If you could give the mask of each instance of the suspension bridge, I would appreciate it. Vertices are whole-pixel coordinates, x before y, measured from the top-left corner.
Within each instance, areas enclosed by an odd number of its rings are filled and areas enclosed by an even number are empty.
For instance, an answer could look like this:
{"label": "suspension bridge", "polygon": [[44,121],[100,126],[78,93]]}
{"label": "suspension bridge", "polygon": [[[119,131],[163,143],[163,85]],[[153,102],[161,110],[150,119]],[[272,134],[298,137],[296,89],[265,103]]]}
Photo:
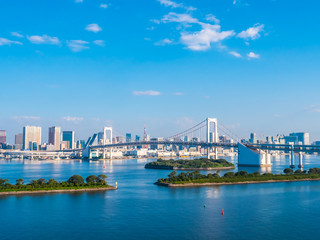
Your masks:
{"label": "suspension bridge", "polygon": [[[155,140],[146,140],[145,136],[143,141],[138,141],[114,142],[113,135],[113,127],[105,127],[103,130],[103,139],[102,144],[98,142],[98,134],[96,133],[88,139],[84,147],[80,149],[74,149],[51,151],[33,151],[25,152],[23,151],[7,152],[3,154],[8,155],[24,155],[35,156],[43,154],[49,156],[52,154],[62,154],[81,153],[80,155],[86,159],[92,159],[92,152],[102,152],[102,158],[105,159],[108,153],[109,158],[112,158],[113,149],[136,147],[160,146],[158,145],[176,147],[198,147],[204,150],[203,152],[208,158],[212,157],[218,160],[218,149],[237,149],[238,155],[238,165],[257,166],[270,166],[271,164],[270,151],[276,151],[290,153],[291,161],[290,165],[294,168],[294,155],[299,153],[299,167],[303,167],[302,158],[302,153],[320,153],[320,146],[312,145],[300,145],[278,144],[254,144],[246,142],[241,142],[241,138],[239,137],[221,123],[218,124],[217,118],[208,118],[193,126],[183,131],[168,137]],[[219,136],[226,136],[230,139],[223,138],[219,140]]]}

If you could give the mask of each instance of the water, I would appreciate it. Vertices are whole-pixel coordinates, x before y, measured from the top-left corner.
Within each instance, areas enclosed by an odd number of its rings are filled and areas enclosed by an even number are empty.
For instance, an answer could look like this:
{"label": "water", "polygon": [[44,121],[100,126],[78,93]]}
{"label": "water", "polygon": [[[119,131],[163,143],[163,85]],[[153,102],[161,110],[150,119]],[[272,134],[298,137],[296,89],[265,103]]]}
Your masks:
{"label": "water", "polygon": [[[299,182],[220,186],[172,189],[153,185],[155,181],[168,175],[171,171],[144,169],[144,165],[151,160],[130,160],[106,161],[105,169],[102,162],[60,161],[8,161],[0,160],[0,178],[7,178],[13,183],[21,177],[27,182],[41,177],[65,180],[73,174],[79,174],[85,177],[92,174],[107,174],[110,185],[118,182],[119,190],[96,193],[43,194],[37,195],[11,196],[0,196],[0,239],[22,239],[26,240],[41,239],[238,239],[313,239],[320,231],[318,224],[320,213],[320,182]],[[288,159],[282,158],[273,161],[274,165],[271,169],[248,168],[240,168],[251,172],[259,170],[264,171],[280,172],[290,164]],[[320,167],[320,157],[310,157],[304,161],[308,167]],[[225,215],[220,215],[223,208]]]}

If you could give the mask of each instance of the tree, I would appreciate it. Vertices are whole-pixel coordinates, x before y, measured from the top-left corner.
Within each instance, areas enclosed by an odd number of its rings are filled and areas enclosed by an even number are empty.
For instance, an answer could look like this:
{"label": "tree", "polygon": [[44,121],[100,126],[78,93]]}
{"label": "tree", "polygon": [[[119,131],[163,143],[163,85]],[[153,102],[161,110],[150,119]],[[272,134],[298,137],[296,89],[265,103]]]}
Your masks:
{"label": "tree", "polygon": [[235,175],[235,173],[233,172],[228,172],[224,174],[224,177],[234,177]]}
{"label": "tree", "polygon": [[172,178],[176,176],[178,174],[176,173],[178,172],[174,171],[172,172],[167,176],[170,178]]}
{"label": "tree", "polygon": [[74,175],[70,177],[67,182],[70,184],[70,183],[73,184],[83,184],[84,182],[84,180],[82,176],[78,175]]}
{"label": "tree", "polygon": [[38,184],[40,185],[44,185],[46,182],[47,181],[43,178],[41,178],[37,180]]}
{"label": "tree", "polygon": [[103,174],[99,175],[98,176],[98,182],[103,185],[107,184],[106,180],[107,178],[107,176]]}
{"label": "tree", "polygon": [[253,172],[252,175],[255,176],[260,176],[260,172],[256,171],[257,172]]}
{"label": "tree", "polygon": [[0,179],[0,186],[5,186],[8,182],[10,180],[6,179]]}
{"label": "tree", "polygon": [[243,177],[248,175],[249,174],[245,171],[240,171],[238,172],[234,175],[239,176]]}
{"label": "tree", "polygon": [[294,171],[290,168],[285,168],[283,172],[286,174],[292,174],[293,172]]}
{"label": "tree", "polygon": [[23,185],[24,184],[24,180],[21,178],[16,180],[16,185]]}
{"label": "tree", "polygon": [[87,184],[93,184],[97,183],[98,179],[98,177],[94,175],[91,175],[87,177],[86,180]]}
{"label": "tree", "polygon": [[55,186],[59,184],[55,179],[48,179],[50,180],[46,183],[50,186]]}
{"label": "tree", "polygon": [[299,169],[295,171],[294,174],[302,174],[303,172],[303,171]]}

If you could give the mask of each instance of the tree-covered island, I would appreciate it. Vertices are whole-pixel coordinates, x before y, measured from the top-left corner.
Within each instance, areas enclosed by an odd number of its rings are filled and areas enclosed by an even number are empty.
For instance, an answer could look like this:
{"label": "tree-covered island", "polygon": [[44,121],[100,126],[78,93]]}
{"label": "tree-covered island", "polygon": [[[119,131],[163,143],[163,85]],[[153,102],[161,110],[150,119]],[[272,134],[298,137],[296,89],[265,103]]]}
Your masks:
{"label": "tree-covered island", "polygon": [[169,187],[183,187],[202,186],[217,185],[240,184],[260,183],[277,182],[300,181],[316,180],[320,180],[320,168],[311,168],[307,171],[296,170],[295,172],[289,168],[284,169],[284,174],[276,174],[268,173],[260,174],[260,172],[248,173],[246,171],[232,172],[228,172],[221,176],[217,173],[210,173],[206,175],[201,174],[199,171],[189,172],[182,172],[178,174],[175,170],[168,175],[168,178],[164,178],[159,179],[155,184]]}
{"label": "tree-covered island", "polygon": [[45,193],[83,191],[93,191],[112,190],[116,189],[115,187],[108,185],[106,180],[107,176],[102,174],[97,176],[93,175],[88,176],[85,181],[82,176],[78,175],[74,175],[70,177],[67,181],[63,181],[59,182],[54,179],[47,180],[43,178],[37,180],[33,180],[29,183],[25,184],[23,179],[17,179],[15,184],[10,184],[8,179],[0,179],[0,195],[24,194],[27,193]]}
{"label": "tree-covered island", "polygon": [[172,159],[168,160],[158,159],[157,161],[148,163],[145,166],[145,168],[152,169],[158,169],[177,170],[218,170],[229,169],[233,169],[235,168],[234,164],[231,163],[223,159],[220,159],[216,160],[204,158],[199,158],[201,159],[187,160],[174,160]]}

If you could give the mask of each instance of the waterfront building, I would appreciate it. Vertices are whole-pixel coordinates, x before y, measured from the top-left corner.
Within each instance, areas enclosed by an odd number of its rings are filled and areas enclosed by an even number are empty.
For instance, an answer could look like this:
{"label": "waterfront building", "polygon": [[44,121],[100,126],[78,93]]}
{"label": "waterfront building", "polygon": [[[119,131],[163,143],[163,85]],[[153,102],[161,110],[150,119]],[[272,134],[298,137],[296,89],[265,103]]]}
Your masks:
{"label": "waterfront building", "polygon": [[83,140],[78,140],[76,144],[76,148],[81,149],[79,148],[84,148],[85,144],[85,141]]}
{"label": "waterfront building", "polygon": [[131,141],[132,137],[132,134],[130,133],[126,133],[126,143],[132,142]]}
{"label": "waterfront building", "polygon": [[20,134],[16,134],[15,137],[15,146],[14,148],[16,149],[20,149],[18,150],[22,149],[23,143],[23,134],[19,133]]}
{"label": "waterfront building", "polygon": [[61,141],[60,145],[60,149],[62,150],[66,149],[70,149],[70,142],[68,141]]}
{"label": "waterfront building", "polygon": [[104,136],[104,132],[99,132],[98,135],[98,144],[102,144],[101,145],[103,144]]}
{"label": "waterfront building", "polygon": [[190,137],[189,136],[185,136],[184,139],[185,142],[189,142],[190,141]]}
{"label": "waterfront building", "polygon": [[304,145],[309,145],[310,141],[309,140],[309,133],[303,132],[299,132],[297,133],[290,133],[289,136],[292,137],[296,137],[297,139],[297,140],[296,144],[300,143]]}
{"label": "waterfront building", "polygon": [[4,130],[0,130],[0,144],[7,142],[6,141],[6,131]]}
{"label": "waterfront building", "polygon": [[137,142],[139,142],[141,138],[139,137],[141,136],[136,135],[135,140]]}
{"label": "waterfront building", "polygon": [[[31,150],[35,148],[34,145],[36,144],[37,146],[41,145],[41,127],[33,126],[24,126],[23,129],[23,137],[22,148],[25,150]],[[30,144],[31,142],[31,146]]]}
{"label": "waterfront building", "polygon": [[54,127],[49,127],[49,130],[48,143],[54,146],[55,146],[55,150],[60,150],[61,136],[61,129],[60,127],[52,126]]}
{"label": "waterfront building", "polygon": [[62,137],[62,141],[66,141],[69,142],[68,147],[69,149],[73,149],[74,147],[75,139],[75,135],[74,131],[63,131]]}
{"label": "waterfront building", "polygon": [[258,142],[257,139],[256,133],[251,133],[250,136],[249,142],[255,144]]}

